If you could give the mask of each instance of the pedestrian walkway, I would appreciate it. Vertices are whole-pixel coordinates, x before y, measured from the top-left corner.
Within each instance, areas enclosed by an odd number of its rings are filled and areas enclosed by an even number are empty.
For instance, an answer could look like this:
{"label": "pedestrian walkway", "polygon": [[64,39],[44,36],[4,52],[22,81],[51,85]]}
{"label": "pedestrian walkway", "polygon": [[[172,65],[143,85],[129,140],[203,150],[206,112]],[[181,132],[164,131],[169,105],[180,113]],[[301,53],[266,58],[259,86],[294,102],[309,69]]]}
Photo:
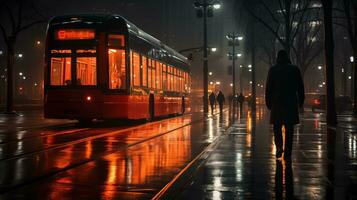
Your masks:
{"label": "pedestrian walkway", "polygon": [[341,127],[336,129],[328,129],[319,116],[315,116],[310,113],[306,113],[302,120],[301,125],[297,126],[295,131],[293,151],[291,164],[284,161],[276,161],[273,133],[267,121],[267,113],[258,113],[255,121],[250,115],[239,119],[235,122],[229,132],[221,139],[219,143],[209,150],[209,156],[195,171],[190,179],[182,186],[176,186],[180,192],[177,199],[310,199],[357,199],[357,134],[354,126]]}

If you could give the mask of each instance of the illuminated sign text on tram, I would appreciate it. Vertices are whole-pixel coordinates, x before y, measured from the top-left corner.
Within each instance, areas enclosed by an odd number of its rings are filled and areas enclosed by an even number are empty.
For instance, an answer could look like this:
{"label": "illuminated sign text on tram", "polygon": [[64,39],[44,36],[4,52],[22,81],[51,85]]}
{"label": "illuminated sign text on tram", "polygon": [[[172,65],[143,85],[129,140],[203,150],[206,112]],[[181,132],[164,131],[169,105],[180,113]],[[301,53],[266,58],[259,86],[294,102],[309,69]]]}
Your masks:
{"label": "illuminated sign text on tram", "polygon": [[55,38],[58,40],[83,40],[94,39],[95,37],[95,31],[91,29],[60,29],[55,32]]}

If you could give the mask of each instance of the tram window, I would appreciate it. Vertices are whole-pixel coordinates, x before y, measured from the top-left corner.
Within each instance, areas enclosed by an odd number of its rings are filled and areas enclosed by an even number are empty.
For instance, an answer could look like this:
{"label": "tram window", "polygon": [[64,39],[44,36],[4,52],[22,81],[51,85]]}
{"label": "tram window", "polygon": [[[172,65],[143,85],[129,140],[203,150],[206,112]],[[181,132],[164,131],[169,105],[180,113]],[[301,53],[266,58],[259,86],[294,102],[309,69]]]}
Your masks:
{"label": "tram window", "polygon": [[108,46],[113,47],[124,47],[125,45],[124,35],[114,34],[109,34],[108,37]]}
{"label": "tram window", "polygon": [[132,55],[132,69],[131,67],[132,71],[132,77],[133,81],[132,82],[134,86],[140,86],[140,59],[139,54],[134,52]]}
{"label": "tram window", "polygon": [[174,90],[176,93],[178,89],[177,86],[177,70],[178,69],[174,68]]}
{"label": "tram window", "polygon": [[177,69],[177,84],[176,82],[177,86],[177,92],[180,92],[180,71],[181,70]]}
{"label": "tram window", "polygon": [[171,66],[167,66],[167,90],[170,91],[171,91]]}
{"label": "tram window", "polygon": [[151,88],[152,88],[152,67],[151,69],[152,62],[151,61],[153,60],[149,59],[148,60],[148,87]]}
{"label": "tram window", "polygon": [[57,57],[52,57],[51,60],[51,66],[50,81],[51,85],[57,86],[66,85],[70,85],[71,83],[71,58],[69,57],[63,57],[61,58]]}
{"label": "tram window", "polygon": [[167,75],[166,70],[166,66],[164,63],[163,68],[162,72],[163,70],[162,76],[163,74],[163,79],[162,77],[163,81],[163,90],[166,91],[167,89]]}
{"label": "tram window", "polygon": [[76,84],[79,85],[96,85],[97,83],[96,76],[97,78],[96,67],[96,57],[77,57],[76,69],[77,73],[77,77]]}
{"label": "tram window", "polygon": [[141,60],[142,72],[142,86],[147,86],[147,58],[144,56],[143,55]]}
{"label": "tram window", "polygon": [[162,88],[162,63],[160,62],[156,62],[156,77],[157,89],[161,90]]}
{"label": "tram window", "polygon": [[152,75],[151,73],[152,81],[152,88],[155,89],[157,88],[156,84],[156,80],[155,76],[156,72],[155,65],[156,67],[156,61],[154,60],[152,60],[152,66],[151,64],[152,68]]}
{"label": "tram window", "polygon": [[126,87],[126,74],[125,61],[126,59],[125,54],[125,50],[114,49],[110,49],[108,50],[109,68],[109,88],[112,89],[125,89]]}

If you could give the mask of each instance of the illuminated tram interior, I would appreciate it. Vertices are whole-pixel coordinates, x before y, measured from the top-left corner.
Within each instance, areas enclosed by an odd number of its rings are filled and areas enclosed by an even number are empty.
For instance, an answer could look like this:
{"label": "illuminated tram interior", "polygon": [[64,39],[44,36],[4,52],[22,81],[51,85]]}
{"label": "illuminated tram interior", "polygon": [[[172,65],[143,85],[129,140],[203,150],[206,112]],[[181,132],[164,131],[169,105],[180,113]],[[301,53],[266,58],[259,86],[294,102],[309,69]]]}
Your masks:
{"label": "illuminated tram interior", "polygon": [[[103,30],[94,25],[83,25],[81,20],[74,21],[68,28],[67,21],[71,19],[60,17],[53,27],[49,24],[47,51],[46,56],[49,60],[48,77],[45,89],[45,117],[50,118],[72,118],[76,119],[117,118],[131,118],[135,119],[179,113],[189,110],[189,97],[191,81],[187,59],[149,35],[137,28],[131,23],[120,17],[114,17],[121,33],[112,33],[112,26],[107,30]],[[82,104],[85,99],[94,104]],[[102,20],[113,22],[107,19],[98,17]],[[108,15],[110,20],[114,16]]]}

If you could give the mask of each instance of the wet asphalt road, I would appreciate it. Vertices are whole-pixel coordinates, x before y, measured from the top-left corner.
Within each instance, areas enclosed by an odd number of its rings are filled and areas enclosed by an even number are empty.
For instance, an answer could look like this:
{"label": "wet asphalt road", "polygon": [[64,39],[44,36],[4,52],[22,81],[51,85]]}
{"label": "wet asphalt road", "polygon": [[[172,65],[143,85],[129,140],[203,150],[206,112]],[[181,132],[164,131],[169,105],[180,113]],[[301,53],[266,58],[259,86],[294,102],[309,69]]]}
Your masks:
{"label": "wet asphalt road", "polygon": [[[306,112],[302,118],[302,123],[295,130],[293,158],[291,165],[275,161],[272,130],[267,122],[268,114],[264,108],[259,108],[255,119],[251,117],[250,113],[247,109],[233,119],[230,112],[203,117],[202,113],[196,113],[158,120],[150,123],[121,121],[107,122],[97,122],[90,126],[80,126],[71,120],[43,120],[38,112],[25,113],[21,116],[11,117],[0,115],[0,199],[150,199],[167,187],[177,189],[173,198],[182,199],[352,199],[357,199],[355,189],[357,185],[357,119],[347,115],[339,115],[339,127],[329,130],[324,122],[324,114]],[[178,177],[183,177],[185,181],[179,184],[171,181]],[[187,175],[184,170],[189,166],[191,174]],[[197,159],[198,165],[189,165]]]}
{"label": "wet asphalt road", "polygon": [[203,115],[198,113],[165,119],[149,123],[136,122],[132,123],[121,122],[99,123],[88,127],[81,127],[71,121],[61,122],[44,120],[44,124],[32,120],[25,115],[9,118],[5,116],[0,117],[2,130],[0,134],[0,185],[1,199],[26,199],[30,197],[36,199],[147,199],[153,196],[193,158],[206,146],[215,140],[224,128],[228,128],[228,115],[216,115],[207,117],[203,120]]}

